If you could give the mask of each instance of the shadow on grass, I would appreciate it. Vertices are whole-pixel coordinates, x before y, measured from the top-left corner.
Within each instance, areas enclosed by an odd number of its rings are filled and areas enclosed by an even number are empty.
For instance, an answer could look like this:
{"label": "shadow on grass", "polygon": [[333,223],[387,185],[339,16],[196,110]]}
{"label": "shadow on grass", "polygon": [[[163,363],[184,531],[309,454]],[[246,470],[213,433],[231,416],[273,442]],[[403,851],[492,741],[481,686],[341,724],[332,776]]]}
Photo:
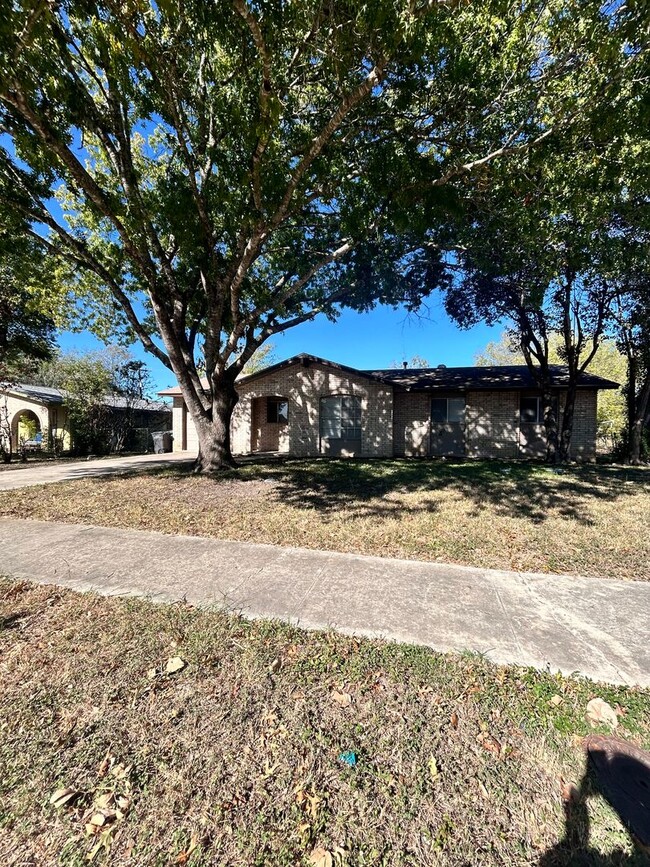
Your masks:
{"label": "shadow on grass", "polygon": [[[439,509],[436,493],[451,492],[472,505],[475,517],[488,509],[494,515],[524,519],[539,524],[551,517],[565,517],[587,526],[595,524],[590,515],[590,505],[613,503],[642,492],[650,495],[650,470],[602,466],[576,466],[558,471],[540,464],[516,462],[409,459],[372,460],[311,458],[282,460],[246,459],[236,470],[223,472],[214,481],[273,483],[268,492],[275,500],[293,508],[314,511],[323,516],[346,512],[352,517],[397,517],[404,514],[432,513]],[[149,465],[91,478],[98,482],[136,476],[181,478],[193,475],[193,461]],[[404,495],[418,495],[405,502]]]}
{"label": "shadow on grass", "polygon": [[[476,515],[487,508],[500,516],[524,518],[539,524],[552,515],[573,519],[586,525],[593,523],[588,512],[589,503],[612,502],[642,491],[650,493],[650,472],[604,467],[581,467],[568,469],[559,474],[538,464],[456,461],[408,460],[374,461],[348,460],[312,460],[308,461],[291,461],[284,464],[248,463],[230,477],[252,480],[274,479],[281,483],[274,495],[278,500],[297,508],[313,509],[324,515],[345,510],[357,516],[385,517],[392,514],[436,511],[437,505],[434,495],[441,491],[452,491],[473,504]],[[398,495],[421,494],[421,499],[405,503]]]}
{"label": "shadow on grass", "polygon": [[24,611],[18,611],[5,616],[0,615],[0,632],[7,630],[20,628],[20,624],[23,619],[28,616],[28,612],[23,610]]}
{"label": "shadow on grass", "polygon": [[[597,775],[589,766],[574,796],[564,804],[565,820],[565,834],[563,840],[544,854],[538,863],[538,867],[618,867],[623,864],[627,867],[639,867],[650,864],[650,850],[644,850],[631,835],[634,850],[631,854],[619,848],[605,855],[589,845],[590,825],[587,803],[589,797],[601,794],[615,810],[627,828],[630,824],[629,818],[609,796],[607,789],[600,784]],[[631,774],[635,773],[634,764],[629,761],[625,771]],[[640,767],[646,775],[647,768]]]}

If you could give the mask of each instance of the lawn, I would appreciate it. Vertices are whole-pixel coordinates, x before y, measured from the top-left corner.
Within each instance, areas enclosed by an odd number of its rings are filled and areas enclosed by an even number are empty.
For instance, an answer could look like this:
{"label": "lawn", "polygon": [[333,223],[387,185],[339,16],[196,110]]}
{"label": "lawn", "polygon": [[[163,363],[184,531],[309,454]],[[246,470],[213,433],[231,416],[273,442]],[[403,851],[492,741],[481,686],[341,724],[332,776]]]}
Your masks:
{"label": "lawn", "polygon": [[601,466],[574,467],[558,474],[540,465],[517,463],[430,461],[293,461],[278,463],[250,463],[218,479],[197,477],[181,466],[125,477],[90,479],[0,493],[1,515],[154,530],[385,556],[458,563],[472,566],[646,580],[650,580],[650,468],[634,470]]}
{"label": "lawn", "polygon": [[565,837],[563,806],[571,783],[579,784],[585,767],[581,738],[592,730],[585,718],[587,702],[597,695],[618,712],[617,734],[643,748],[650,748],[650,692],[605,686],[524,669],[497,667],[476,656],[444,656],[425,649],[298,629],[262,621],[251,623],[226,613],[89,595],[0,579],[0,862],[4,865],[81,865],[89,862],[114,865],[251,865],[278,866],[463,865],[642,864],[615,813],[595,790],[586,802],[589,821],[575,808]]}

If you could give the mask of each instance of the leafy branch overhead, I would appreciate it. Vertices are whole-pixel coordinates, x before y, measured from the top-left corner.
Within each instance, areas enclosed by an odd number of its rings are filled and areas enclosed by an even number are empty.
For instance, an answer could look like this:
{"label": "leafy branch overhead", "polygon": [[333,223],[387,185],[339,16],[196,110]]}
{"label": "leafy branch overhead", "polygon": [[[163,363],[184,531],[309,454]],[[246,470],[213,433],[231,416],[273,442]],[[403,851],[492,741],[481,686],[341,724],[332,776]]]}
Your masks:
{"label": "leafy branch overhead", "polygon": [[[635,29],[628,9],[603,14],[592,2],[530,2],[513,9],[500,1],[471,4],[415,2],[256,4],[235,0],[230,4],[65,1],[54,6],[24,0],[13,5],[0,32],[0,124],[7,137],[0,152],[0,203],[27,221],[34,240],[69,263],[79,293],[95,300],[176,374],[205,452],[211,439],[221,439],[221,457],[228,453],[226,418],[234,405],[233,381],[255,350],[270,336],[323,312],[332,317],[342,305],[364,310],[379,301],[416,307],[423,296],[449,281],[447,219],[458,206],[455,180],[466,176],[484,184],[488,166],[565,132],[587,105],[609,100],[622,69],[636,61],[626,36]],[[201,354],[208,381],[207,393],[201,386],[197,364]]]}

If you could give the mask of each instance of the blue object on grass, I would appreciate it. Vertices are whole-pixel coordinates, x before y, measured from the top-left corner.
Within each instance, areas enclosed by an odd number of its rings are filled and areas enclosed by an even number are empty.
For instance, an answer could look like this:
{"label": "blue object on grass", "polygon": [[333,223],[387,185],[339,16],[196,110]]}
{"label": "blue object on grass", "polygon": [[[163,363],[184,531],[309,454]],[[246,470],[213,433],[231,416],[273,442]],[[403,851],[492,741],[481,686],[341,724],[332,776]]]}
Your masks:
{"label": "blue object on grass", "polygon": [[344,751],[339,756],[339,760],[351,767],[355,766],[357,762],[357,757],[355,753],[351,751]]}

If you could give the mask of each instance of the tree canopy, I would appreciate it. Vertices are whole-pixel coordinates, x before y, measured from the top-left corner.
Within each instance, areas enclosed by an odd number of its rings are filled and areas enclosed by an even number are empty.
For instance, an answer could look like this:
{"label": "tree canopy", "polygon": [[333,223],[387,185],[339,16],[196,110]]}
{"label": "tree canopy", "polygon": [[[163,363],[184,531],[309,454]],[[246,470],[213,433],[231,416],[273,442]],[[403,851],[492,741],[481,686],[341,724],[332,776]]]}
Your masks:
{"label": "tree canopy", "polygon": [[48,279],[51,275],[46,256],[40,246],[20,230],[15,221],[4,225],[0,222],[0,381],[6,382],[23,379],[39,361],[51,356],[54,348],[55,327],[61,310],[56,292],[49,293]]}
{"label": "tree canopy", "polygon": [[446,294],[446,307],[454,319],[464,327],[478,321],[506,324],[517,347],[545,393],[545,417],[551,458],[555,450],[556,423],[550,392],[549,364],[553,355],[568,368],[569,384],[563,414],[559,458],[569,459],[576,379],[591,366],[604,340],[617,337],[622,306],[649,302],[648,205],[650,198],[650,119],[647,96],[650,67],[642,29],[630,43],[619,68],[618,89],[608,103],[595,102],[577,118],[569,133],[560,137],[553,133],[538,147],[509,162],[490,166],[491,179],[483,190],[467,189],[464,216],[458,223],[458,276]]}
{"label": "tree canopy", "polygon": [[[230,462],[229,419],[237,398],[233,382],[253,353],[267,338],[321,312],[333,317],[342,305],[364,310],[378,301],[416,307],[423,296],[450,282],[448,225],[460,202],[452,181],[466,176],[481,189],[490,184],[490,165],[522,154],[552,137],[560,142],[587,106],[609,103],[619,87],[620,71],[633,61],[634,8],[603,9],[589,0],[511,3],[487,0],[471,4],[376,0],[370,2],[232,3],[65,0],[54,5],[16,0],[0,26],[0,202],[29,223],[31,238],[72,265],[78,291],[96,298],[101,322],[117,322],[175,373],[200,438],[200,466],[209,469]],[[198,373],[203,364],[209,384],[205,392]]]}

